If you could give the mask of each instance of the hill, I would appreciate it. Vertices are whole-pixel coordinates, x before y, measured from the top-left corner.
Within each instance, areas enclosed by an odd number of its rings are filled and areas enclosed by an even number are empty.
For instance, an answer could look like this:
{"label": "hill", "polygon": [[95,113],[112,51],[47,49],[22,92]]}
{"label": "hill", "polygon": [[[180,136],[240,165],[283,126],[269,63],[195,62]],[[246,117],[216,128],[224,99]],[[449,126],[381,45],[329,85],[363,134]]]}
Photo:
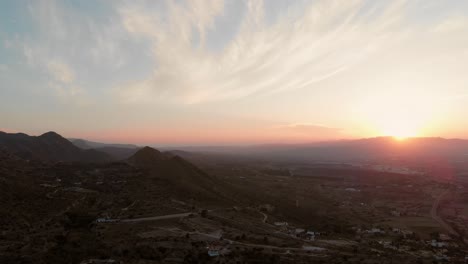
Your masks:
{"label": "hill", "polygon": [[161,152],[150,147],[144,147],[138,151],[126,161],[130,164],[145,171],[148,177],[156,181],[169,183],[175,194],[179,196],[189,196],[194,199],[214,198],[218,199],[226,197],[226,190],[223,183],[216,178],[206,173],[194,165],[182,158],[169,152]]}
{"label": "hill", "polygon": [[106,162],[113,159],[105,153],[94,150],[83,150],[78,148],[65,138],[54,132],[48,132],[39,136],[31,136],[21,133],[13,134],[2,132],[0,132],[0,147],[13,154],[24,159],[33,160],[49,161],[56,162],[60,161],[71,162]]}

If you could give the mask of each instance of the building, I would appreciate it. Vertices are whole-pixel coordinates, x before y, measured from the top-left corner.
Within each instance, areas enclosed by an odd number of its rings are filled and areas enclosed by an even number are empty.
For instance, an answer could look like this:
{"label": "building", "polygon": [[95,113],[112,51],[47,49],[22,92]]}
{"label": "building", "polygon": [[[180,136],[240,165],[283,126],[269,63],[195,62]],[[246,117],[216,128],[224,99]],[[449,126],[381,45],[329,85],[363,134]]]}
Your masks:
{"label": "building", "polygon": [[445,247],[446,247],[449,245],[445,242],[439,242],[435,240],[432,240],[430,243],[432,247],[440,248]]}
{"label": "building", "polygon": [[305,231],[305,229],[300,228],[296,228],[295,231],[296,234],[304,233]]}
{"label": "building", "polygon": [[81,264],[115,264],[120,263],[113,259],[88,259],[90,260],[85,260],[80,263]]}
{"label": "building", "polygon": [[373,228],[369,230],[364,231],[367,233],[374,234],[384,234],[385,232],[379,228]]}
{"label": "building", "polygon": [[392,216],[399,217],[401,216],[401,213],[399,211],[395,210],[394,209],[391,213]]}
{"label": "building", "polygon": [[307,231],[306,234],[306,238],[312,241],[314,241],[316,236],[317,236],[321,233],[311,231]]}
{"label": "building", "polygon": [[96,221],[96,223],[111,223],[118,222],[121,220],[119,219],[112,219],[107,217],[105,218],[98,218]]}
{"label": "building", "polygon": [[288,223],[286,222],[274,222],[274,225],[277,226],[288,226]]}
{"label": "building", "polygon": [[210,257],[215,257],[220,256],[222,252],[227,253],[224,251],[226,251],[224,247],[222,242],[220,241],[212,241],[207,247],[208,251],[207,252]]}

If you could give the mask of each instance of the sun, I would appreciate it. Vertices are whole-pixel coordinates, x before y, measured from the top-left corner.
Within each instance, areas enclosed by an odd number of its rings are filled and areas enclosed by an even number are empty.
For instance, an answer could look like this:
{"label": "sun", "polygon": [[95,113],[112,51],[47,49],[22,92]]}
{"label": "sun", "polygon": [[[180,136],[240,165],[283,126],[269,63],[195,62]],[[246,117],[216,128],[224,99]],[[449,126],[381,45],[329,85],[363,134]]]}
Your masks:
{"label": "sun", "polygon": [[416,137],[419,133],[419,128],[418,123],[411,120],[406,119],[394,118],[395,119],[390,119],[385,122],[381,124],[381,134],[385,136],[390,136],[400,141],[404,140],[411,137]]}
{"label": "sun", "polygon": [[394,110],[386,114],[381,114],[371,123],[374,128],[375,135],[380,136],[392,137],[396,140],[401,141],[413,137],[417,137],[421,134],[421,130],[423,127],[423,125],[418,117],[414,117],[409,114],[399,113]]}
{"label": "sun", "polygon": [[392,137],[396,140],[402,141],[409,138],[420,137],[427,134],[434,125],[437,115],[431,103],[433,101],[427,93],[422,93],[422,91],[402,82],[401,87],[395,86],[379,89],[362,100],[357,108],[358,110],[354,112],[356,120],[360,122],[367,131],[368,135],[373,136],[383,136]]}
{"label": "sun", "polygon": [[415,137],[413,135],[407,134],[398,134],[394,133],[396,134],[390,134],[388,135],[392,137],[396,140],[399,141],[403,141],[411,137]]}

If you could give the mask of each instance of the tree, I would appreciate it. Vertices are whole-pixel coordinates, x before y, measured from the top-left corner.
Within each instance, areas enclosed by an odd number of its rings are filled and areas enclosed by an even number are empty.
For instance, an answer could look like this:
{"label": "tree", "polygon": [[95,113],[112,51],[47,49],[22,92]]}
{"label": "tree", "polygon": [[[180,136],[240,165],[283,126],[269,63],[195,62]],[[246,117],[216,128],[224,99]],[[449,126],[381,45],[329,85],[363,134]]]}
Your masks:
{"label": "tree", "polygon": [[205,209],[204,208],[201,212],[201,217],[206,218],[207,216],[208,211]]}

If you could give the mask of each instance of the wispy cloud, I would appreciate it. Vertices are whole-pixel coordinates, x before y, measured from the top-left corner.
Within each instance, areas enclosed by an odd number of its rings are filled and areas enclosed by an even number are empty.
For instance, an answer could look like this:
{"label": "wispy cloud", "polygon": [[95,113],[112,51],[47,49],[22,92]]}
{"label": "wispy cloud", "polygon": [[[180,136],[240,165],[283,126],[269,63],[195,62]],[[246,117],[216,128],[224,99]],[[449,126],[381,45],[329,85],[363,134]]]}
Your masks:
{"label": "wispy cloud", "polygon": [[[254,94],[268,94],[304,88],[317,89],[318,83],[336,76],[350,69],[367,63],[366,67],[379,67],[378,56],[391,51],[402,55],[420,44],[420,39],[427,40],[423,48],[437,57],[451,55],[460,51],[446,51],[447,47],[440,43],[441,36],[453,40],[454,31],[461,33],[468,25],[465,15],[452,15],[422,27],[408,18],[408,10],[421,2],[404,0],[379,2],[360,0],[340,1],[336,0],[300,1],[294,2],[273,21],[267,21],[265,5],[270,3],[258,0],[244,1],[245,12],[238,15],[239,26],[221,50],[212,50],[206,43],[208,34],[216,34],[224,29],[217,27],[216,21],[230,11],[222,0],[204,1],[199,0],[156,2],[138,1],[113,3],[116,7],[107,9],[106,19],[102,20],[81,12],[73,12],[73,8],[59,1],[32,2],[29,11],[38,29],[39,39],[19,39],[26,61],[31,65],[48,69],[53,76],[62,69],[50,69],[57,66],[49,63],[50,57],[62,62],[74,71],[74,81],[81,82],[91,75],[101,79],[116,78],[115,71],[121,68],[120,74],[134,76],[113,82],[111,91],[120,102],[135,103],[174,102],[186,104],[242,98]],[[146,75],[133,73],[141,68],[141,57],[149,57],[151,63],[146,70]],[[140,50],[134,43],[147,43],[149,50]],[[81,84],[84,90],[91,89],[87,84]],[[66,72],[62,72],[61,78],[66,77]],[[467,41],[458,41],[461,46]],[[135,54],[142,56],[134,60]],[[426,0],[425,6],[431,7]]]}
{"label": "wispy cloud", "polygon": [[74,82],[75,80],[75,75],[72,69],[66,64],[62,62],[56,61],[52,61],[48,62],[47,67],[54,80],[60,82],[64,84],[69,84]]}
{"label": "wispy cloud", "polygon": [[[307,87],[330,77],[363,60],[372,53],[388,44],[406,32],[405,30],[394,31],[395,27],[400,29],[405,6],[404,1],[394,1],[374,9],[365,9],[365,1],[316,1],[302,9],[292,7],[273,24],[265,23],[263,1],[247,1],[246,6],[247,10],[242,19],[240,28],[230,43],[219,53],[210,52],[203,44],[205,34],[214,27],[213,20],[223,12],[220,0],[201,8],[198,1],[189,1],[179,4],[172,2],[167,7],[170,11],[167,19],[161,19],[157,11],[143,6],[125,5],[119,9],[124,26],[131,34],[149,39],[152,43],[154,60],[156,64],[153,74],[146,79],[127,84],[120,88],[121,98],[128,102],[151,102],[163,100],[192,103],[224,99],[238,98],[255,93],[268,93]],[[194,40],[198,37],[201,45],[193,45]]]}
{"label": "wispy cloud", "polygon": [[[0,18],[0,83],[1,105],[6,109],[14,109],[16,102],[24,103],[47,116],[60,108],[60,116],[74,115],[79,122],[75,127],[111,126],[117,130],[123,127],[139,125],[154,132],[165,126],[187,132],[186,139],[197,133],[192,124],[199,123],[201,128],[197,131],[216,131],[225,137],[228,132],[241,127],[246,139],[254,134],[259,139],[268,136],[272,141],[285,135],[305,139],[312,135],[340,135],[347,132],[359,136],[371,134],[365,123],[381,121],[383,114],[396,112],[405,119],[411,111],[414,119],[433,115],[449,116],[460,123],[465,116],[468,58],[468,6],[465,1],[415,0],[380,1],[366,0],[325,0],[273,1],[250,0],[241,1],[201,0],[161,1],[48,1],[14,2],[17,7],[10,16]],[[9,114],[12,110],[1,115],[7,126],[21,122],[28,126],[31,122],[26,118],[20,122]],[[276,123],[293,121],[301,123],[272,128]],[[248,120],[271,120],[261,124]],[[92,120],[88,118],[90,112],[97,113]],[[243,119],[232,126],[233,118]],[[80,107],[82,102],[92,102],[86,107]],[[236,131],[231,138],[237,138],[241,133]]]}
{"label": "wispy cloud", "polygon": [[37,73],[42,75],[42,79],[47,81],[43,85],[49,88],[49,92],[55,94],[58,99],[67,103],[79,103],[88,102],[92,99],[87,97],[88,91],[92,89],[103,80],[89,78],[94,75],[104,77],[104,73],[111,72],[125,64],[125,58],[126,54],[122,40],[126,38],[128,33],[120,25],[117,21],[113,21],[112,13],[106,20],[101,20],[97,17],[82,12],[78,12],[68,3],[53,0],[51,1],[31,1],[26,9],[33,24],[34,35],[17,35],[12,39],[5,40],[5,46],[20,49],[26,64]]}

